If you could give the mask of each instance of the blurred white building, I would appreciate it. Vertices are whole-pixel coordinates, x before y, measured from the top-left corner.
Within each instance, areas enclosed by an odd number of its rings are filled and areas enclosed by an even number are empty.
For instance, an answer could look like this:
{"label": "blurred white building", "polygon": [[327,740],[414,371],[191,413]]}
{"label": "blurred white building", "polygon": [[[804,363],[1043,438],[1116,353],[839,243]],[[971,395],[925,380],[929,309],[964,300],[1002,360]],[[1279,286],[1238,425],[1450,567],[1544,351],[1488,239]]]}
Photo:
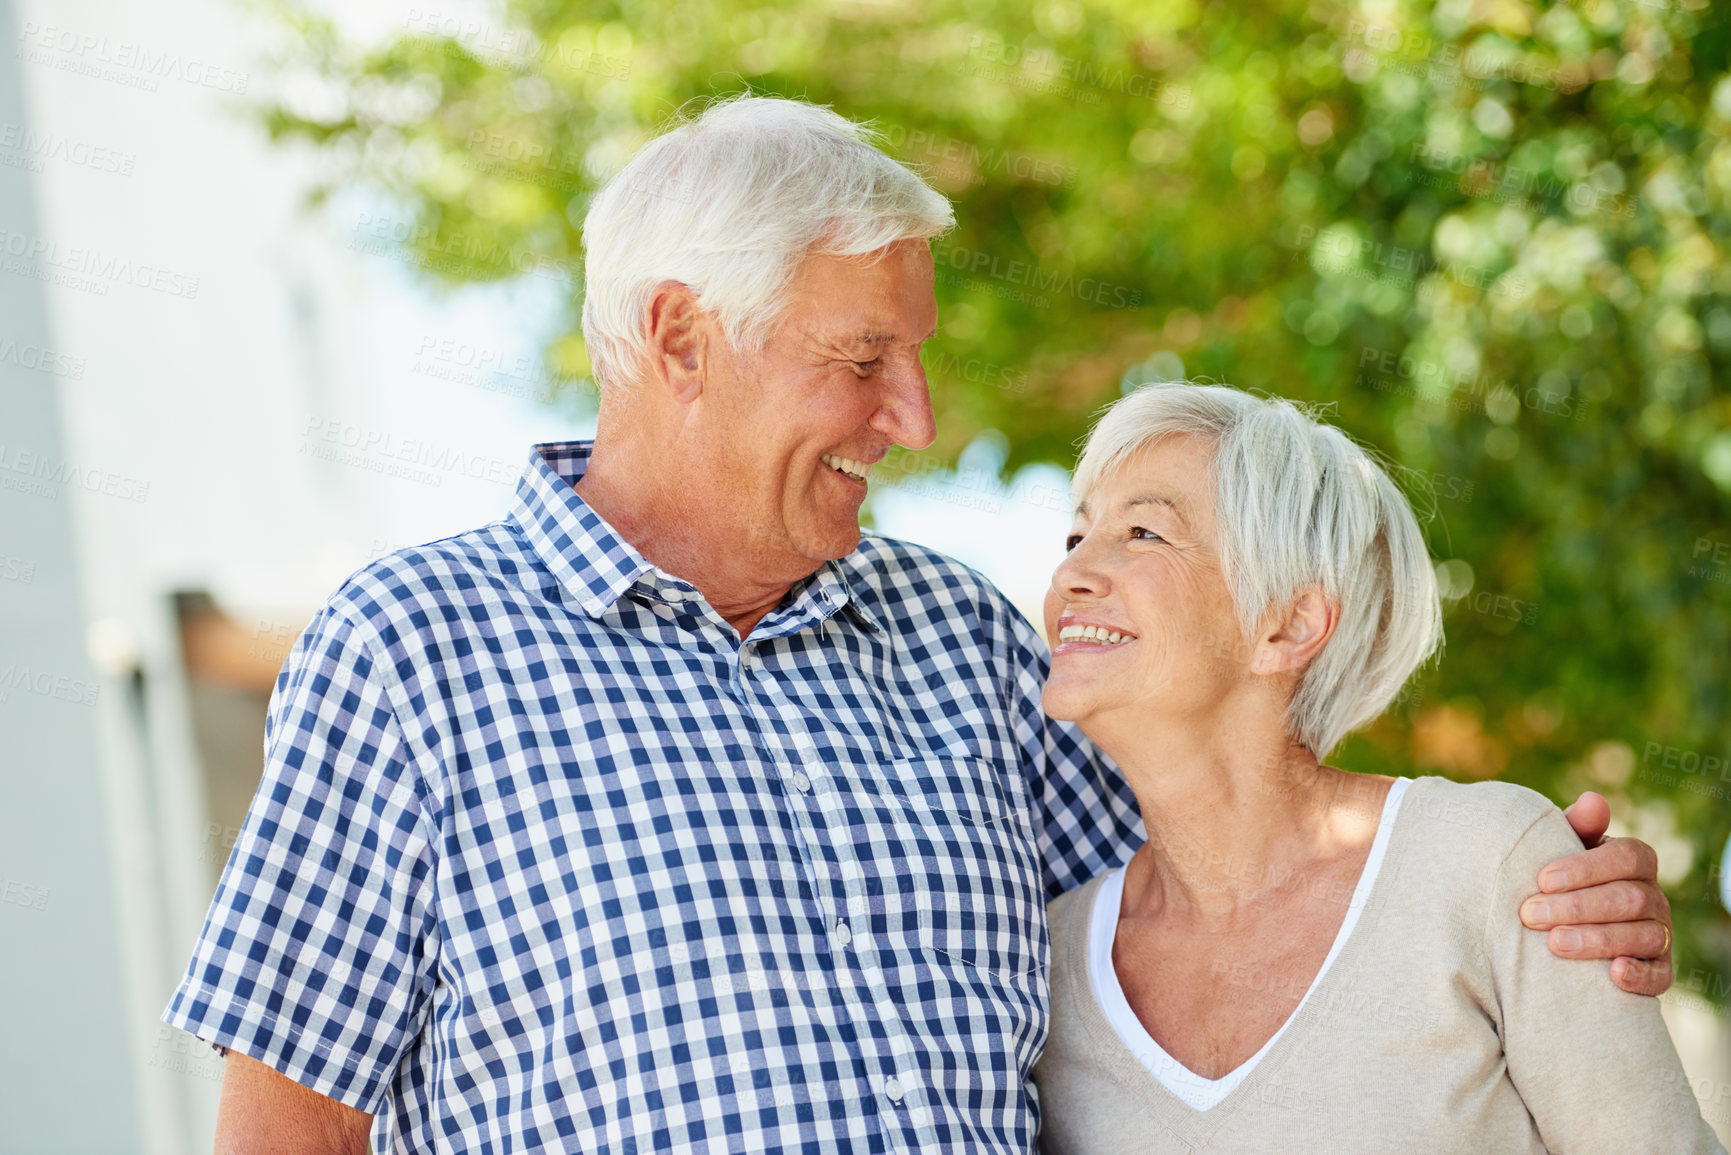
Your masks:
{"label": "blurred white building", "polygon": [[[0,58],[0,770],[0,1107],[0,1152],[184,1153],[209,1150],[222,1066],[207,1049],[157,1021],[182,970],[259,771],[264,698],[289,645],[328,591],[371,556],[500,517],[532,442],[584,435],[591,428],[582,401],[549,402],[538,350],[565,288],[553,280],[442,295],[423,288],[391,253],[389,208],[351,199],[310,216],[300,204],[317,171],[314,156],[268,147],[247,112],[268,94],[258,63],[261,31],[223,0],[0,0],[12,50]],[[987,572],[1033,615],[1067,524],[1061,471],[1029,471],[1010,492],[990,481],[992,446],[982,441],[971,471],[927,479],[875,500],[880,527],[940,547]],[[1731,1113],[1731,1080],[1716,1023],[1680,997],[1669,1008],[1692,1070]],[[382,32],[402,28],[415,8],[380,0],[350,14]]]}

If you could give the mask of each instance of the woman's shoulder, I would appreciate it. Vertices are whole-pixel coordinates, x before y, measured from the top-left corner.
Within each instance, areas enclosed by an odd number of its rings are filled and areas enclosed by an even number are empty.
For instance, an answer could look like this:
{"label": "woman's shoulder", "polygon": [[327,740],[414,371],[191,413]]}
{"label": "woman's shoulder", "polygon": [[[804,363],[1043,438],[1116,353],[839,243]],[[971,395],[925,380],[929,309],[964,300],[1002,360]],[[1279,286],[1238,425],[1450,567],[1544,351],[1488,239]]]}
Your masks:
{"label": "woman's shoulder", "polygon": [[1552,820],[1568,827],[1560,809],[1541,793],[1516,784],[1498,781],[1462,783],[1438,777],[1423,777],[1413,780],[1402,803],[1401,814],[1426,834],[1448,841],[1498,845],[1510,849],[1536,827]]}
{"label": "woman's shoulder", "polygon": [[1526,878],[1527,868],[1582,849],[1560,809],[1540,793],[1512,783],[1493,781],[1464,784],[1433,776],[1414,779],[1402,803],[1401,816],[1416,857],[1457,884],[1473,878],[1489,883],[1511,872],[1524,876],[1519,885],[1536,888],[1535,878]]}

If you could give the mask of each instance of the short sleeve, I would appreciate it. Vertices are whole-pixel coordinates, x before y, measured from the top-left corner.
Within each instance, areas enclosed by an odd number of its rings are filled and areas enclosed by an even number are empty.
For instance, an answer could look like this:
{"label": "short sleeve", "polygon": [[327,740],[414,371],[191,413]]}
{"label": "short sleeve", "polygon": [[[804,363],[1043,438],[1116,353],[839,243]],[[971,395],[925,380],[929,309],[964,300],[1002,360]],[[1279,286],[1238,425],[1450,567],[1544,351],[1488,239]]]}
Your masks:
{"label": "short sleeve", "polygon": [[1580,843],[1560,811],[1548,805],[1546,813],[1526,829],[1501,866],[1485,928],[1485,947],[1491,965],[1508,1075],[1525,1103],[1548,1150],[1555,1153],[1659,1151],[1679,1153],[1724,1153],[1699,1111],[1656,999],[1626,993],[1611,983],[1608,961],[1563,960],[1549,952],[1547,934],[1526,929],[1518,919],[1519,904],[1532,894],[1542,865],[1580,849]]}
{"label": "short sleeve", "polygon": [[1049,665],[1048,648],[1029,622],[1006,600],[997,608],[1007,621],[1010,705],[1015,737],[1022,754],[1048,900],[1076,888],[1109,869],[1123,864],[1146,838],[1133,793],[1117,767],[1072,724],[1047,718],[1040,703]]}
{"label": "short sleeve", "polygon": [[417,1034],[433,984],[435,911],[433,841],[426,807],[385,688],[390,671],[376,662],[353,624],[328,606],[300,637],[278,681],[268,716],[263,777],[223,873],[189,966],[163,1017],[170,1025],[259,1061],[316,1092],[363,1111],[378,1114],[405,1049]]}

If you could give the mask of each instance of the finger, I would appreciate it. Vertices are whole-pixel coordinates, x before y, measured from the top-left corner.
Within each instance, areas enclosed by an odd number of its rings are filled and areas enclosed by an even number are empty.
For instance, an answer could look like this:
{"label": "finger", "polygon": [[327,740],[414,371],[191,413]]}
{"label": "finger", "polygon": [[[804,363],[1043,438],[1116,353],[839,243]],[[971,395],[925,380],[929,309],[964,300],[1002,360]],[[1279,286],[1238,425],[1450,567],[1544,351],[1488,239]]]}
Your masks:
{"label": "finger", "polygon": [[1523,902],[1520,911],[1523,923],[1532,929],[1547,930],[1557,926],[1590,924],[1611,924],[1652,920],[1668,923],[1670,919],[1669,903],[1663,892],[1656,884],[1648,882],[1616,881],[1581,890],[1531,896]]}
{"label": "finger", "polygon": [[1548,936],[1548,944],[1553,954],[1567,959],[1589,959],[1625,957],[1642,960],[1658,960],[1666,948],[1665,926],[1656,921],[1605,925],[1562,926],[1552,929]]}
{"label": "finger", "polygon": [[1669,959],[1653,961],[1623,957],[1613,960],[1611,971],[1612,980],[1618,987],[1630,993],[1656,997],[1665,993],[1673,985],[1673,972]]}
{"label": "finger", "polygon": [[1574,804],[1564,810],[1564,815],[1585,847],[1594,847],[1600,842],[1609,827],[1610,813],[1608,802],[1599,794],[1589,791],[1582,794]]}
{"label": "finger", "polygon": [[1592,849],[1579,852],[1554,861],[1541,869],[1539,880],[1540,890],[1551,893],[1590,887],[1618,879],[1656,880],[1657,856],[1653,848],[1638,839],[1613,838]]}

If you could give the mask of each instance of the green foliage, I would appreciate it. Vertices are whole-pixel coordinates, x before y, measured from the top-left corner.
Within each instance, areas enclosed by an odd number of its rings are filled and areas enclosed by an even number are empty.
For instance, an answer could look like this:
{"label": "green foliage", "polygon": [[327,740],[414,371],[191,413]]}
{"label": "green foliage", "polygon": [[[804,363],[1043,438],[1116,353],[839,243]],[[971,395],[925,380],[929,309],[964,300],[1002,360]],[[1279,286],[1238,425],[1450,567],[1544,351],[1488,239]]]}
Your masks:
{"label": "green foliage", "polygon": [[[1192,0],[849,0],[826,7],[509,0],[498,25],[413,17],[384,43],[359,48],[292,8],[273,134],[317,143],[336,164],[333,183],[382,182],[416,223],[404,242],[430,276],[463,282],[580,266],[579,227],[594,189],[686,103],[746,89],[808,98],[877,124],[888,146],[956,201],[959,228],[936,243],[942,327],[927,356],[945,459],[988,428],[1008,436],[1010,469],[1037,459],[1068,464],[1089,416],[1133,381],[1183,372],[1329,405],[1332,418],[1429,481],[1432,541],[1450,598],[1448,655],[1382,723],[1341,752],[1347,766],[1511,779],[1563,800],[1594,787],[1673,864],[1693,854],[1687,878],[1674,882],[1680,983],[1724,1001],[1731,972],[1731,923],[1717,904],[1715,864],[1731,824],[1731,740],[1724,661],[1731,648],[1731,401],[1717,383],[1731,352],[1731,270],[1721,252],[1731,225],[1731,21],[1704,0],[1592,0],[1543,6],[1512,0],[1202,5]],[[588,371],[575,331],[548,350],[558,375]]]}

